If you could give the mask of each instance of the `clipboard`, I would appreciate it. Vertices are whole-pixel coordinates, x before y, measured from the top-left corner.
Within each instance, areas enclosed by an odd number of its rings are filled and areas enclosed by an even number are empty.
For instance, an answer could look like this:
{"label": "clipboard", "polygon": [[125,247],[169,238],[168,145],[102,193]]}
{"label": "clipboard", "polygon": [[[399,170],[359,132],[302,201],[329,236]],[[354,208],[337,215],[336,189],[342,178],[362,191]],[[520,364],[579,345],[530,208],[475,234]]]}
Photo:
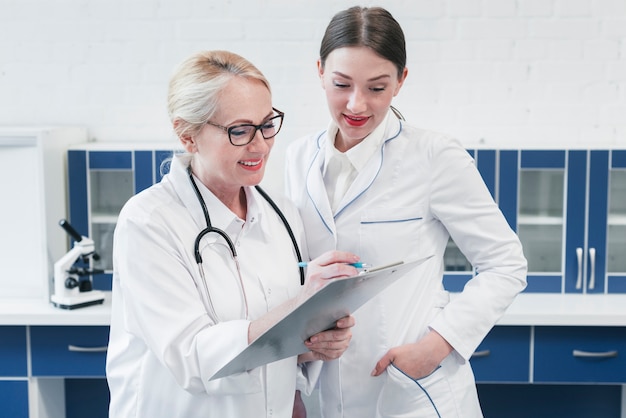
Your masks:
{"label": "clipboard", "polygon": [[304,341],[315,334],[333,328],[337,320],[354,312],[366,302],[403,276],[403,274],[421,264],[433,255],[408,262],[400,261],[385,265],[366,269],[355,276],[330,280],[327,284],[253,341],[240,353],[210,378],[212,380],[253,369],[262,365],[308,352],[308,348],[304,345]]}

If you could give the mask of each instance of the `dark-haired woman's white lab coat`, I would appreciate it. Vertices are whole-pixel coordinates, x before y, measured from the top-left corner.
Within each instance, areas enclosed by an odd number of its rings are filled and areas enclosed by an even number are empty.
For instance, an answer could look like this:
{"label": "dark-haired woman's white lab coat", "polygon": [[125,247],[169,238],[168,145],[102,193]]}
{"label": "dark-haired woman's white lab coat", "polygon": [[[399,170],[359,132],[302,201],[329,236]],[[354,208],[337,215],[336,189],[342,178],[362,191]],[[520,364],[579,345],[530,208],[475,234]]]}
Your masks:
{"label": "dark-haired woman's white lab coat", "polygon": [[[473,375],[468,360],[476,348],[526,283],[526,263],[520,243],[491,197],[471,157],[457,141],[443,135],[418,129],[389,116],[382,145],[357,176],[333,214],[322,176],[327,140],[326,131],[301,139],[288,148],[286,160],[286,193],[297,205],[302,216],[311,258],[331,249],[352,251],[360,256],[363,262],[374,265],[435,255],[354,313],[356,321],[350,346],[341,358],[324,365],[319,384],[323,417],[371,417],[481,417]],[[377,361],[392,347],[417,341],[430,329],[437,330],[455,349],[431,375],[414,381],[391,365],[381,377],[370,376]],[[463,292],[451,299],[442,286],[443,266],[442,257],[450,235],[478,273],[468,284]]]}

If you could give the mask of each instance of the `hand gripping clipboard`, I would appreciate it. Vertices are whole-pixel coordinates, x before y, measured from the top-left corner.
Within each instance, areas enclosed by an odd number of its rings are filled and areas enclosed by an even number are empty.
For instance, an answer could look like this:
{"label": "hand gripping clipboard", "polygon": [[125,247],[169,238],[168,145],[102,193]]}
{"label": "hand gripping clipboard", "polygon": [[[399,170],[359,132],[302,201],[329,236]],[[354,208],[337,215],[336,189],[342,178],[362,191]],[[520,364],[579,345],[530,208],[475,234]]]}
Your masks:
{"label": "hand gripping clipboard", "polygon": [[[366,302],[393,283],[405,273],[432,257],[432,256],[405,262],[401,261],[364,270],[356,276],[329,280],[327,284],[266,331],[208,380],[212,380],[253,369],[265,364],[304,353],[309,351],[303,342],[314,334],[333,328],[337,320],[354,312]],[[356,324],[355,326],[366,326],[366,324]]]}

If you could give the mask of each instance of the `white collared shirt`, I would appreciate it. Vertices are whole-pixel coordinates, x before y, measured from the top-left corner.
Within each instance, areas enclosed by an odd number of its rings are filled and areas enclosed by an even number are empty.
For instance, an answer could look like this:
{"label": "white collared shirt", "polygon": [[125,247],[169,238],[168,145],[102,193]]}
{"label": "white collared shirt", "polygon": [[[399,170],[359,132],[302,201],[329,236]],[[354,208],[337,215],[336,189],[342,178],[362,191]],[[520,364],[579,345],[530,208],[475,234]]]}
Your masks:
{"label": "white collared shirt", "polygon": [[[325,159],[322,174],[333,212],[336,212],[342,199],[352,183],[367,162],[380,147],[384,139],[384,133],[388,114],[382,122],[367,136],[362,141],[343,153],[338,150],[335,146],[334,141],[328,141],[325,151]],[[331,121],[328,128],[327,133],[328,138],[336,138],[338,131],[338,125],[333,121]]]}

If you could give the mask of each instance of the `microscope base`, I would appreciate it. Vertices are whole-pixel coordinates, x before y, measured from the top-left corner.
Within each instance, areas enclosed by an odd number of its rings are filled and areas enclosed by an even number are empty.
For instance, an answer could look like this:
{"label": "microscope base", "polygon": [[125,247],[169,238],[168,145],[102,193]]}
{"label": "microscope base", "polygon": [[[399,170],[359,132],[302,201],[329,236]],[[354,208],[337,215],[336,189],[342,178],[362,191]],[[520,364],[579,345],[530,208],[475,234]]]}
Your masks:
{"label": "microscope base", "polygon": [[104,292],[97,290],[87,292],[73,296],[61,296],[51,295],[51,301],[54,306],[58,308],[70,310],[103,303],[104,301]]}

